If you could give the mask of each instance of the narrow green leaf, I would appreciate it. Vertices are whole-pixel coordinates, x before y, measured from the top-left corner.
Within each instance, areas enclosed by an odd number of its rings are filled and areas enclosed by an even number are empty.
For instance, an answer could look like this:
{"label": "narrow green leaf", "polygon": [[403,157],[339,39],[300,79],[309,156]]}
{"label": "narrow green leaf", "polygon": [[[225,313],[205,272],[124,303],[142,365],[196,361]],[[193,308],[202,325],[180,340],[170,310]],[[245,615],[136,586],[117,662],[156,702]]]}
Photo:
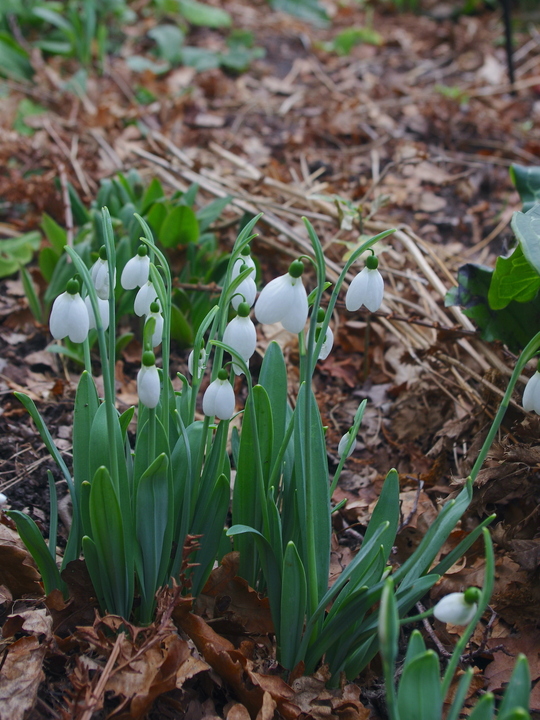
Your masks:
{"label": "narrow green leaf", "polygon": [[174,207],[168,214],[162,224],[160,229],[159,238],[163,246],[169,248],[196,242],[199,236],[199,225],[194,211],[189,207],[183,205]]}
{"label": "narrow green leaf", "polygon": [[13,510],[6,513],[16,523],[19,534],[22,540],[36,563],[42,578],[45,590],[47,595],[55,589],[61,589],[65,598],[67,598],[67,587],[61,577],[55,561],[50,552],[36,524],[30,517],[19,511]]}
{"label": "narrow green leaf", "polygon": [[495,702],[493,693],[486,693],[476,704],[469,716],[468,720],[493,720],[494,716]]}
{"label": "narrow green leaf", "polygon": [[60,257],[67,242],[67,231],[59,225],[53,218],[46,213],[43,213],[41,226],[57,257]]}
{"label": "narrow green leaf", "polygon": [[33,315],[39,323],[43,323],[43,310],[34,284],[30,274],[25,267],[21,266],[20,269],[21,280],[29,305],[31,311]]}
{"label": "narrow green leaf", "polygon": [[435,652],[428,649],[425,653],[412,660],[404,670],[399,685],[397,701],[400,720],[431,720],[442,717],[442,703],[439,661]]}
{"label": "narrow green leaf", "polygon": [[288,542],[283,562],[281,609],[281,626],[278,641],[280,662],[287,669],[292,670],[304,628],[307,599],[307,587],[304,567],[294,543]]}
{"label": "narrow green leaf", "polygon": [[529,707],[531,682],[528,661],[525,655],[520,654],[517,659],[508,685],[504,693],[503,699],[499,708],[498,716],[499,720],[510,720],[512,712],[519,708],[528,709]]}

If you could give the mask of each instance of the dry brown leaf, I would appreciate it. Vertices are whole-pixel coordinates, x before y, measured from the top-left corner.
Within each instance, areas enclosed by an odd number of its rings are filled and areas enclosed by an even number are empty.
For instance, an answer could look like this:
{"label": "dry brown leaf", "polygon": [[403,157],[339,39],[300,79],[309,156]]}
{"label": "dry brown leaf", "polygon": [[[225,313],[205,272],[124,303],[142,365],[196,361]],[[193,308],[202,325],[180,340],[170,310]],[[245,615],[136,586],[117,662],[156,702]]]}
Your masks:
{"label": "dry brown leaf", "polygon": [[0,522],[0,585],[6,585],[15,600],[24,596],[43,596],[43,589],[41,583],[41,577],[30,554],[15,531]]}
{"label": "dry brown leaf", "polygon": [[44,677],[42,665],[46,650],[45,644],[40,644],[36,637],[31,636],[21,638],[10,646],[0,676],[0,720],[22,720],[27,712],[34,706],[39,686]]}

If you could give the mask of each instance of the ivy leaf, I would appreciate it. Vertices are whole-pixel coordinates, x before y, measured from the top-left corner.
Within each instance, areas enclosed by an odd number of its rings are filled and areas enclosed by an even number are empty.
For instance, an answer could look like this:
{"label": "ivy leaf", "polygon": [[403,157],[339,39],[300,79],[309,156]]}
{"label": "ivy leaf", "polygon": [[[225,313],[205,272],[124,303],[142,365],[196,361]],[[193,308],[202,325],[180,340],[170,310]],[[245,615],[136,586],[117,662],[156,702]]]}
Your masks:
{"label": "ivy leaf", "polygon": [[499,340],[506,344],[512,352],[517,352],[524,347],[535,334],[540,323],[540,300],[538,296],[531,302],[519,303],[514,300],[509,303],[506,308],[497,310],[490,307],[488,300],[488,294],[494,270],[475,264],[467,264],[459,268],[458,275],[458,286],[448,292],[445,299],[445,306],[461,305],[465,315],[475,321],[481,332],[481,337],[487,341]]}
{"label": "ivy leaf", "polygon": [[520,243],[525,257],[539,275],[540,273],[540,203],[536,203],[526,212],[515,212],[512,218],[511,227]]}
{"label": "ivy leaf", "polygon": [[518,192],[523,203],[523,211],[526,212],[531,209],[535,202],[540,201],[540,167],[527,167],[515,164],[510,167],[510,176]]}
{"label": "ivy leaf", "polygon": [[488,299],[490,307],[496,310],[505,308],[513,300],[522,303],[530,302],[536,295],[540,287],[540,276],[524,256],[521,245],[517,245],[511,256],[506,258],[498,257],[488,293]]}

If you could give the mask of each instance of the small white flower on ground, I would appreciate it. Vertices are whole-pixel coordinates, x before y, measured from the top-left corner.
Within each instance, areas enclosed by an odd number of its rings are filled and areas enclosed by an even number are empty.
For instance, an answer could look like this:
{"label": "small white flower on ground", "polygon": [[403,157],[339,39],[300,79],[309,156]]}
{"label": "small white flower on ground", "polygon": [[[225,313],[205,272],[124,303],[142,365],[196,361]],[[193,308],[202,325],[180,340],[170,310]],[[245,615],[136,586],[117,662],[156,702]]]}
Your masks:
{"label": "small white flower on ground", "polygon": [[363,304],[370,312],[376,312],[380,307],[382,303],[384,291],[384,281],[378,269],[378,259],[374,255],[367,257],[366,266],[352,281],[347,291],[345,301],[347,310],[352,311],[357,311]]}
{"label": "small white flower on ground", "polygon": [[150,307],[153,302],[157,301],[157,294],[154,286],[152,282],[148,281],[141,287],[136,296],[134,303],[134,312],[140,317],[150,314]]}
{"label": "small white flower on ground", "polygon": [[[338,447],[338,456],[340,459],[342,458],[350,439],[350,432],[346,432],[342,437],[339,442]],[[356,438],[352,443],[351,447],[347,453],[347,458],[351,456],[354,451],[356,447],[357,443]]]}
{"label": "small white flower on ground", "polygon": [[121,279],[121,284],[124,289],[128,290],[143,286],[147,282],[149,278],[150,260],[147,249],[145,245],[141,245],[138,250],[136,255],[127,262],[122,272]]}
{"label": "small white flower on ground", "polygon": [[92,281],[99,299],[108,300],[109,296],[109,267],[107,259],[105,246],[102,246],[100,250],[100,255],[99,257],[90,270]]}
{"label": "small white flower on ground", "polygon": [[[318,357],[319,360],[325,360],[329,355],[333,347],[334,339],[333,331],[328,326]],[[323,308],[319,308],[318,313],[315,338],[315,343],[318,342],[321,328],[325,318],[325,312]],[[306,340],[306,344],[309,343],[309,332]]]}
{"label": "small white flower on ground", "polygon": [[158,405],[160,396],[160,381],[158,369],[155,365],[155,357],[152,351],[148,351],[143,354],[142,361],[142,366],[137,376],[137,390],[140,402],[150,409],[154,408]]}
{"label": "small white flower on ground", "polygon": [[477,604],[480,596],[480,591],[476,588],[469,588],[465,593],[455,592],[445,596],[434,606],[434,616],[440,621],[456,625],[468,625],[473,618],[478,608]]}
{"label": "small white flower on ground", "polygon": [[[250,357],[255,353],[257,339],[255,326],[249,316],[250,310],[248,303],[242,302],[238,307],[238,314],[226,327],[223,337],[223,342],[228,345],[237,352],[248,365]],[[243,371],[239,365],[235,363],[233,358],[233,369],[236,375],[241,375]]]}
{"label": "small white flower on ground", "polygon": [[226,370],[221,369],[218,374],[218,378],[209,385],[203,397],[203,411],[206,416],[211,417],[215,416],[222,420],[228,420],[232,418],[235,408],[235,400],[234,391],[228,379],[228,374]]}
{"label": "small white flower on ground", "polygon": [[533,411],[540,415],[540,371],[537,370],[533,376],[528,381],[523,396],[523,408],[528,412]]}
{"label": "small white flower on ground", "polygon": [[[108,329],[109,321],[109,302],[98,297],[97,300],[101,322],[104,331]],[[84,301],[89,317],[89,329],[96,329],[96,325],[95,318],[90,298],[90,296],[87,296]]]}
{"label": "small white flower on ground", "polygon": [[145,323],[152,317],[155,321],[155,327],[151,342],[154,348],[161,344],[163,336],[163,331],[164,321],[163,317],[159,311],[159,305],[156,301],[150,304],[150,311],[146,318]]}
{"label": "small white flower on ground", "polygon": [[8,499],[6,495],[5,494],[0,492],[0,507],[7,504],[8,503]]}
{"label": "small white flower on ground", "polygon": [[50,318],[50,331],[54,338],[58,340],[68,336],[72,342],[81,343],[86,339],[89,329],[89,315],[85,304],[79,293],[79,283],[75,280],[70,280],[67,284],[66,291],[56,298],[53,305]]}
{"label": "small white flower on ground", "polygon": [[[198,368],[198,377],[200,377],[205,366],[206,354],[204,347],[201,347],[199,355]],[[193,376],[193,366],[194,350],[192,350],[188,357],[188,369],[189,373]]]}
{"label": "small white flower on ground", "polygon": [[280,322],[287,331],[297,334],[303,330],[307,319],[308,311],[307,295],[301,278],[304,268],[302,261],[298,260],[291,264],[288,273],[273,280],[263,289],[255,306],[255,315],[258,321],[264,324],[271,324]]}

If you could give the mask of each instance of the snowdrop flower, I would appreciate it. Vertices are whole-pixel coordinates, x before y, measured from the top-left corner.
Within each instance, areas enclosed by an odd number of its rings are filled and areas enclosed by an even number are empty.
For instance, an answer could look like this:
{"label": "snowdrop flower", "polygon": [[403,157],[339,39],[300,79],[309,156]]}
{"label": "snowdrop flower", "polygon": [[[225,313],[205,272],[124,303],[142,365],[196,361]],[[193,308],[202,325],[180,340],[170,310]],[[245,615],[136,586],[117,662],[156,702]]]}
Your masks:
{"label": "snowdrop flower", "polygon": [[[250,312],[250,307],[248,303],[243,302],[238,305],[238,314],[226,327],[223,337],[223,342],[228,345],[237,352],[248,365],[250,357],[255,353],[257,339],[255,326],[249,316]],[[233,369],[236,376],[244,373],[239,365],[234,363],[233,357]]]}
{"label": "snowdrop flower", "polygon": [[160,380],[158,371],[155,362],[155,357],[153,351],[145,351],[142,357],[142,365],[137,377],[137,390],[140,402],[148,408],[155,408],[158,404],[160,396]]}
{"label": "snowdrop flower", "polygon": [[257,292],[255,280],[255,275],[256,271],[255,264],[250,254],[249,245],[244,247],[239,258],[235,262],[231,274],[231,281],[233,281],[244,271],[251,267],[252,272],[240,283],[231,301],[233,307],[236,311],[241,302],[247,302],[250,308],[254,304]]}
{"label": "snowdrop flower", "polygon": [[[338,450],[337,452],[340,459],[342,458],[350,439],[350,431],[349,431],[343,435],[339,442],[338,446]],[[348,452],[346,458],[350,457],[353,453],[356,447],[357,443],[356,438],[352,444]]]}
{"label": "snowdrop flower", "polygon": [[99,257],[90,270],[92,281],[98,297],[103,300],[108,300],[109,296],[109,267],[107,259],[106,250],[105,246],[102,246],[100,250]]}
{"label": "snowdrop flower", "polygon": [[528,380],[523,396],[523,407],[525,411],[533,411],[540,415],[540,372],[538,368],[534,375]]}
{"label": "snowdrop flower", "polygon": [[8,503],[8,499],[6,495],[5,494],[0,492],[0,508]]}
{"label": "snowdrop flower", "polygon": [[[198,377],[200,377],[205,367],[206,353],[204,347],[201,347],[199,355],[199,358],[197,366],[198,368]],[[192,350],[188,357],[188,369],[189,373],[193,376],[193,368],[194,350]]]}
{"label": "snowdrop flower", "polygon": [[474,587],[468,588],[465,593],[455,592],[445,596],[434,606],[434,616],[440,621],[457,625],[468,625],[473,618],[478,608],[478,602],[481,594],[479,589]]}
{"label": "snowdrop flower", "polygon": [[308,312],[307,294],[301,278],[304,268],[302,260],[296,260],[290,265],[288,273],[273,280],[263,289],[255,306],[255,314],[258,321],[265,324],[280,322],[286,330],[296,334],[302,331],[306,323]]}
{"label": "snowdrop flower", "polygon": [[134,312],[140,317],[150,314],[150,306],[157,298],[157,293],[153,284],[151,281],[147,281],[144,285],[142,285],[136,296],[134,303]]}
{"label": "snowdrop flower", "polygon": [[150,261],[147,248],[144,244],[138,247],[137,254],[127,262],[122,272],[121,279],[121,284],[124,289],[128,290],[143,286],[148,281],[149,277]]}
{"label": "snowdrop flower", "polygon": [[218,373],[217,379],[210,384],[203,397],[203,411],[205,415],[211,417],[215,416],[222,420],[230,420],[234,414],[235,406],[235,400],[234,391],[228,379],[228,374],[226,370],[222,368]]}
{"label": "snowdrop flower", "polygon": [[[318,357],[319,360],[325,360],[329,355],[333,347],[334,339],[333,331],[328,327],[326,331],[326,335],[321,347]],[[315,338],[315,343],[318,343],[321,328],[325,318],[325,312],[323,308],[319,308],[318,311]],[[309,332],[308,334],[306,344],[309,342]]]}
{"label": "snowdrop flower", "polygon": [[[104,332],[109,327],[109,302],[98,297],[97,299],[100,317]],[[95,329],[96,325],[94,313],[90,298],[88,295],[84,300],[85,306],[86,306],[89,318],[89,329]]]}
{"label": "snowdrop flower", "polygon": [[67,283],[66,291],[56,298],[53,305],[50,318],[50,329],[51,333],[55,339],[59,340],[68,336],[71,341],[78,343],[83,342],[87,337],[89,329],[89,315],[85,304],[79,293],[79,284],[77,280],[72,279]]}
{"label": "snowdrop flower", "polygon": [[357,311],[363,304],[370,312],[376,312],[380,307],[382,302],[384,289],[384,281],[378,269],[378,260],[373,254],[366,259],[366,266],[352,281],[347,291],[345,301],[347,310],[352,311]]}
{"label": "snowdrop flower", "polygon": [[155,322],[155,329],[151,339],[152,347],[156,347],[162,343],[164,320],[160,312],[159,303],[155,301],[150,304],[150,311],[146,317],[145,324],[150,318],[154,318]]}

